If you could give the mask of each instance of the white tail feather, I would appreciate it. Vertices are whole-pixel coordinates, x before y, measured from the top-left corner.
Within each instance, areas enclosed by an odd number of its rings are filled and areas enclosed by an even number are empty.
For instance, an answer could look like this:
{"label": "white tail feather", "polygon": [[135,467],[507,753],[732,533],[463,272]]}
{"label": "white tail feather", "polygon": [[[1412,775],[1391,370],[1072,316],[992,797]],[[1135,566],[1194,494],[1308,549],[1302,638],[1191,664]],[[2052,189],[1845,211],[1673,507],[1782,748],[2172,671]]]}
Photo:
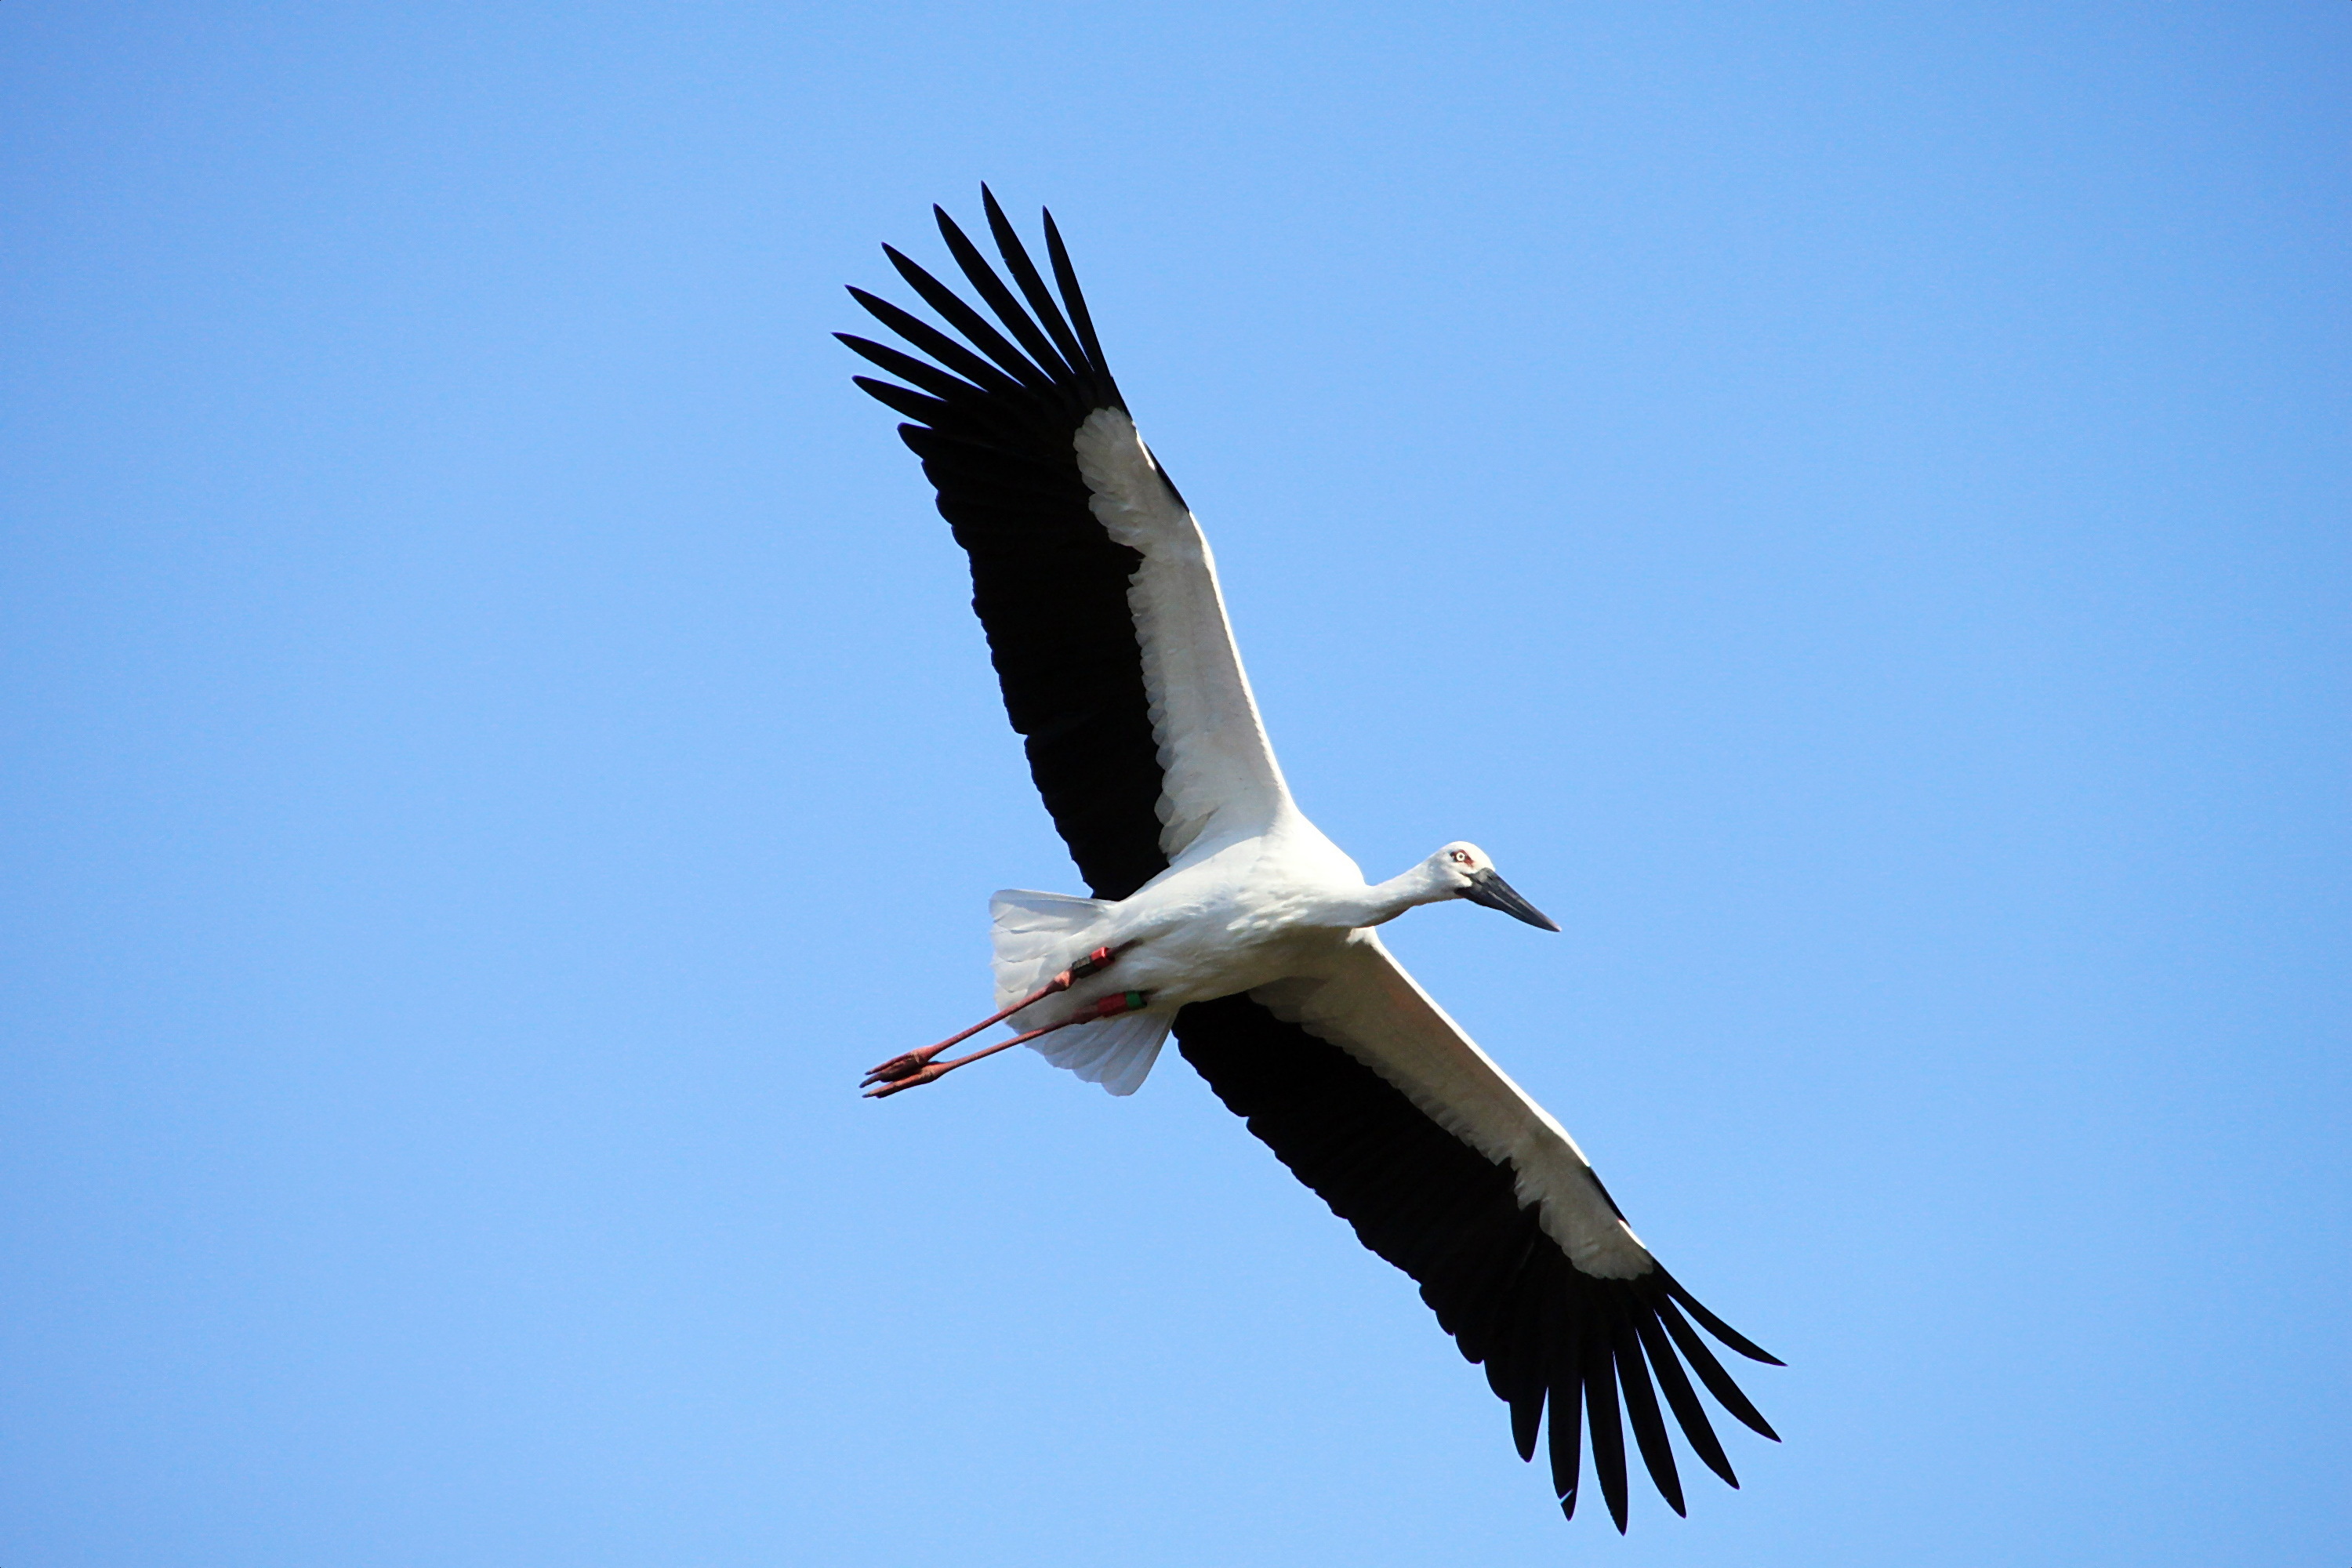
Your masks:
{"label": "white tail feather", "polygon": [[1007,1006],[1035,992],[1086,951],[1076,940],[1100,921],[1108,905],[1100,900],[1024,889],[1007,889],[997,892],[991,900],[992,963],[998,1006]]}
{"label": "white tail feather", "polygon": [[1113,1096],[1131,1095],[1140,1087],[1153,1066],[1170,1026],[1169,1018],[1150,1013],[1135,1013],[1059,1030],[1031,1044],[1051,1064],[1073,1071],[1081,1080],[1098,1083]]}
{"label": "white tail feather", "polygon": [[[1084,936],[1099,922],[1109,906],[1101,900],[1025,889],[1003,889],[991,900],[992,963],[998,1006],[1007,1006],[1035,992],[1089,949]],[[1043,1037],[1031,1046],[1054,1065],[1071,1070],[1083,1080],[1100,1083],[1112,1095],[1131,1095],[1148,1077],[1170,1025],[1167,1017],[1143,1012],[1073,1026]]]}

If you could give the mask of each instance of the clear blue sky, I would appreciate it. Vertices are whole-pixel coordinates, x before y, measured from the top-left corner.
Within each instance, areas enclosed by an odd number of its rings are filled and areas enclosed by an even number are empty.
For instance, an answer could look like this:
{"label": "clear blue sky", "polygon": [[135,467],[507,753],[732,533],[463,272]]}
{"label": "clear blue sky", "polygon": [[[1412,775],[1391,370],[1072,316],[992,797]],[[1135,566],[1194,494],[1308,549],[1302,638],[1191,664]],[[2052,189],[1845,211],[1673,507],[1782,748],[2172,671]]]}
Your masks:
{"label": "clear blue sky", "polygon": [[[2352,4],[1424,6],[11,5],[0,8],[5,773],[0,773],[0,1561],[9,1568],[841,1564],[2340,1564],[2352,1560],[2352,1081],[2347,1043]],[[1748,1380],[1787,1442],[1734,1441],[1744,1492],[1698,1480],[1687,1522],[1643,1495],[1623,1543],[1595,1509],[1564,1527],[1491,1396],[1416,1300],[1171,1057],[1124,1102],[1018,1056],[884,1105],[856,1098],[859,1071],[984,1010],[985,897],[1000,885],[1077,889],[1005,730],[957,554],[886,414],[850,389],[845,282],[886,283],[880,239],[936,258],[928,203],[971,215],[982,177],[1020,211],[1055,207],[1138,417],[1217,542],[1245,655],[1302,803],[1377,876],[1469,837],[1568,934],[1450,906],[1395,928],[1405,961],[1581,1139],[1644,1237],[1700,1295],[1790,1363]]]}

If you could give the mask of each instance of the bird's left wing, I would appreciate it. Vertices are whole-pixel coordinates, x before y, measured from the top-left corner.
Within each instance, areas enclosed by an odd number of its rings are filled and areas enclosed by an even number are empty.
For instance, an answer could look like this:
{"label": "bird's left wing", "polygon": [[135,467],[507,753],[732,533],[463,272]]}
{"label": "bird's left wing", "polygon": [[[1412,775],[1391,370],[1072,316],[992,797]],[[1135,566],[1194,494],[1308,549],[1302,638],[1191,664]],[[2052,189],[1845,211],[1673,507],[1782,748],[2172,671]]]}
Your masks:
{"label": "bird's left wing", "polygon": [[1570,1136],[1465,1035],[1367,931],[1329,972],[1184,1008],[1173,1026],[1184,1056],[1287,1167],[1353,1226],[1363,1244],[1409,1274],[1467,1360],[1485,1363],[1490,1385],[1509,1405],[1520,1456],[1530,1459],[1547,1403],[1553,1485],[1563,1510],[1572,1515],[1578,1493],[1581,1426],[1590,1431],[1594,1469],[1614,1523],[1625,1529],[1628,1500],[1621,1407],[1657,1489],[1679,1513],[1685,1506],[1659,1394],[1695,1453],[1729,1484],[1738,1484],[1685,1368],[1735,1417],[1767,1437],[1776,1436],[1684,1315],[1745,1356],[1780,1364],[1700,1305],[1643,1247]]}
{"label": "bird's left wing", "polygon": [[844,333],[843,342],[908,385],[860,377],[857,384],[911,420],[898,428],[937,489],[939,509],[971,557],[975,599],[1013,724],[1025,738],[1034,780],[1096,895],[1122,899],[1171,863],[1264,830],[1287,807],[1289,798],[1231,636],[1211,553],[1196,521],[1139,437],[1107,366],[1082,295],[1049,214],[1045,227],[1058,301],[992,195],[982,193],[991,231],[1019,296],[942,210],[938,225],[959,268],[1003,330],[915,262],[885,247],[899,275],[959,336],[859,289],[858,302],[927,359]]}

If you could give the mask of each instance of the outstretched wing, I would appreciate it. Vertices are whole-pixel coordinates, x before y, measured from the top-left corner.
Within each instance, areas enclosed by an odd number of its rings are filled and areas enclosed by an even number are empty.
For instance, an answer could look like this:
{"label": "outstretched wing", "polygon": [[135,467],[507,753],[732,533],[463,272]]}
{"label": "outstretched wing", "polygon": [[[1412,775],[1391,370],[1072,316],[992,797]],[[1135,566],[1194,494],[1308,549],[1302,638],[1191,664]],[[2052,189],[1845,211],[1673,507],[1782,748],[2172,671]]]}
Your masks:
{"label": "outstretched wing", "polygon": [[1375,1252],[1409,1274],[1468,1361],[1485,1363],[1490,1386],[1509,1406],[1520,1457],[1531,1459],[1546,1406],[1555,1495],[1572,1518],[1580,1487],[1580,1432],[1590,1432],[1594,1473],[1619,1531],[1627,1524],[1625,1424],[1659,1492],[1679,1514],[1685,1505],[1660,1394],[1693,1453],[1733,1487],[1738,1484],[1688,1373],[1741,1424],[1778,1439],[1689,1321],[1744,1356],[1780,1364],[1701,1306],[1638,1241],[1570,1135],[1489,1059],[1366,931],[1330,973],[1183,1008],[1173,1025],[1183,1054],[1227,1106]]}
{"label": "outstretched wing", "polygon": [[934,210],[950,254],[999,326],[897,249],[884,248],[901,277],[962,340],[885,300],[852,288],[857,302],[925,358],[844,333],[841,342],[907,385],[859,376],[856,384],[910,420],[898,428],[937,490],[938,507],[971,558],[975,598],[1013,728],[1024,736],[1034,780],[1083,876],[1098,898],[1123,899],[1171,863],[1263,830],[1290,804],[1231,636],[1209,549],[1195,521],[1138,435],[1108,366],[1051,214],[1044,226],[1057,301],[994,198],[982,188],[989,226],[1019,296],[943,211]]}

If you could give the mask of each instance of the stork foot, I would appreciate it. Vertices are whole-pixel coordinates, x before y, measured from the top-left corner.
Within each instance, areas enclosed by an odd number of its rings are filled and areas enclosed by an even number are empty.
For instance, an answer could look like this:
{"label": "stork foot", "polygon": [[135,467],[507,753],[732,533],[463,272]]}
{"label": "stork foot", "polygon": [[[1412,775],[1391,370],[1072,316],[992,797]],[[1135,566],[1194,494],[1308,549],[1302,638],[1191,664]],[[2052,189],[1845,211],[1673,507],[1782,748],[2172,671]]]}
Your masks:
{"label": "stork foot", "polygon": [[[867,1089],[865,1098],[882,1098],[939,1080],[961,1062],[920,1064],[908,1068],[904,1071],[879,1081],[870,1076],[866,1081],[876,1086]],[[885,1066],[893,1068],[914,1059],[911,1053]]]}
{"label": "stork foot", "polygon": [[861,1089],[879,1083],[914,1087],[904,1082],[929,1066],[936,1056],[954,1041],[950,1041],[921,1050],[905,1053],[870,1069],[860,1082]]}

